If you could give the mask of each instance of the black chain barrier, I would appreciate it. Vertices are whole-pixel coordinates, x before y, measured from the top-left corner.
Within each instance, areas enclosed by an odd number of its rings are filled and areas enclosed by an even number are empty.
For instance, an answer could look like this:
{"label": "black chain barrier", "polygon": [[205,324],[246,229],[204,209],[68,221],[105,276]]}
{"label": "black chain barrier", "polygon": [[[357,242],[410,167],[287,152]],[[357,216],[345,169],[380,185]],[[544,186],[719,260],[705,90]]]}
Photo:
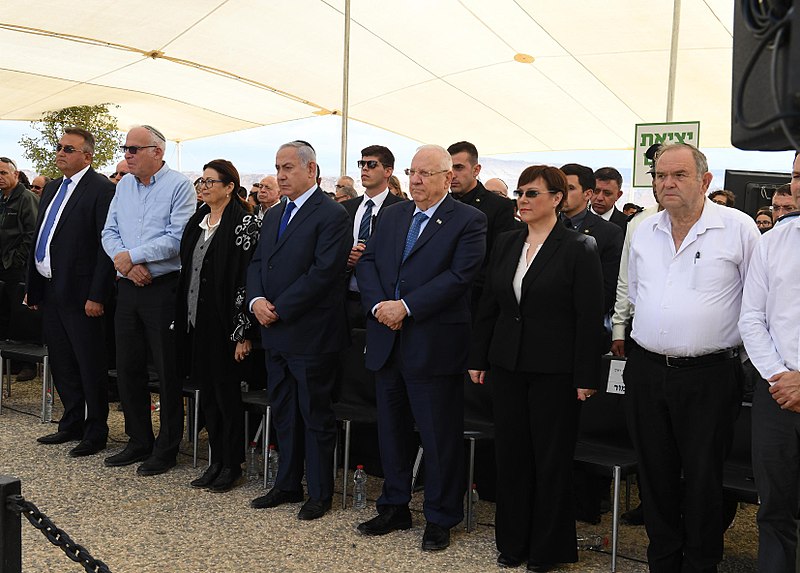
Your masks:
{"label": "black chain barrier", "polygon": [[33,526],[37,529],[54,545],[62,549],[66,556],[73,561],[81,564],[87,572],[96,573],[112,573],[103,561],[93,558],[84,546],[74,543],[68,534],[59,528],[31,502],[25,500],[22,495],[10,495],[7,499],[7,508],[17,514],[23,514]]}

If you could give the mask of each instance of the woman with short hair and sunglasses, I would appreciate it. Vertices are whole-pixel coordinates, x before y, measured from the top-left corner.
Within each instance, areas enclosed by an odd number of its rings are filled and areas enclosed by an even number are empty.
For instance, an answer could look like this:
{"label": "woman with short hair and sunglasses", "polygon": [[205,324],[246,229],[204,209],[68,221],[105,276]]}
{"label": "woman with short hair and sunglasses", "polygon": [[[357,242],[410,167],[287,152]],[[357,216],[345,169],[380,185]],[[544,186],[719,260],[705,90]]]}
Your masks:
{"label": "woman with short hair and sunglasses", "polygon": [[215,158],[204,166],[202,177],[195,183],[203,203],[189,221],[183,234],[180,250],[181,268],[176,308],[176,334],[178,338],[179,364],[200,387],[200,403],[204,414],[211,450],[209,465],[201,477],[191,482],[192,487],[207,488],[214,492],[225,492],[236,486],[242,475],[241,463],[245,460],[242,436],[244,432],[239,369],[236,365],[249,355],[258,326],[250,317],[244,301],[247,268],[258,239],[260,220],[252,214],[250,205],[238,195],[239,173],[230,161]]}
{"label": "woman with short hair and sunglasses", "polygon": [[558,563],[577,562],[572,476],[573,457],[577,435],[579,404],[593,395],[599,382],[600,336],[602,325],[603,287],[600,259],[594,239],[565,227],[557,217],[567,191],[567,177],[558,168],[540,165],[526,168],[521,174],[515,194],[524,228],[505,232],[497,238],[488,262],[487,279],[473,330],[469,375],[474,383],[489,383],[493,396],[497,472],[496,539],[499,566],[516,567],[527,561],[529,571],[546,571]]}

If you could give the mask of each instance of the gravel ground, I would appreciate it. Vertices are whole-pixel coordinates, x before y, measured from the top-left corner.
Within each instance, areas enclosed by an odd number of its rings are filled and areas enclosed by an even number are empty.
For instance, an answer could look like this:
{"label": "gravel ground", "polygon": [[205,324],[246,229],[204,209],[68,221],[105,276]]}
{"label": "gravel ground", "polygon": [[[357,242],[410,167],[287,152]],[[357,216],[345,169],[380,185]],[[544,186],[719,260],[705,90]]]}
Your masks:
{"label": "gravel ground", "polygon": [[[97,559],[102,559],[114,573],[178,572],[315,571],[473,572],[497,571],[493,524],[494,505],[484,501],[478,503],[478,529],[468,534],[461,527],[454,529],[450,549],[435,554],[420,551],[420,542],[425,523],[421,511],[422,493],[414,495],[414,528],[378,538],[364,538],[354,530],[358,523],[374,515],[373,510],[359,511],[341,508],[341,472],[337,484],[339,498],[334,500],[334,509],[318,521],[300,522],[296,516],[300,503],[267,510],[250,509],[249,500],[265,493],[259,483],[247,483],[223,495],[191,488],[188,483],[202,472],[205,462],[192,469],[191,444],[184,443],[177,468],[159,477],[137,477],[134,466],[106,469],[101,460],[120,449],[125,442],[122,415],[112,403],[109,450],[95,456],[75,460],[66,454],[75,443],[52,446],[37,444],[35,438],[56,430],[56,425],[42,425],[38,419],[41,385],[38,380],[13,384],[11,397],[4,398],[0,427],[0,474],[20,477],[23,494]],[[722,573],[756,571],[757,535],[754,506],[743,506],[725,537],[726,555],[719,569]],[[36,573],[81,571],[81,567],[68,559],[25,521],[23,525],[23,572]],[[644,572],[647,539],[643,527],[622,526],[620,532],[618,572]],[[610,554],[582,550],[579,562],[559,569],[566,572],[597,572],[610,570]],[[601,524],[592,527],[578,522],[578,533],[611,536],[610,515],[605,515]],[[369,498],[376,499],[381,481],[372,476],[368,481]],[[201,437],[200,452],[207,452],[205,440]],[[57,401],[53,416],[60,416],[60,406]]]}

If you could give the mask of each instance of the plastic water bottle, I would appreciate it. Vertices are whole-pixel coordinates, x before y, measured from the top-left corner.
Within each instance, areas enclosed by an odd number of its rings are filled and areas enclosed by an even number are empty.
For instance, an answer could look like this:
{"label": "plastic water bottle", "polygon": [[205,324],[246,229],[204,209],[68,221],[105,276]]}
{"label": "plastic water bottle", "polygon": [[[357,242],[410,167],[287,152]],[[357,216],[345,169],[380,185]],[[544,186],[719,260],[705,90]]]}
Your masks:
{"label": "plastic water bottle", "polygon": [[367,477],[363,465],[357,465],[353,480],[354,482],[353,509],[360,510],[366,509],[367,503],[366,487]]}
{"label": "plastic water bottle", "polygon": [[256,442],[250,442],[247,453],[247,472],[246,472],[248,481],[257,481],[259,478],[259,458],[257,444]]}
{"label": "plastic water bottle", "polygon": [[468,503],[470,498],[471,498],[473,510],[468,525],[469,531],[473,531],[477,524],[477,506],[479,499],[479,497],[477,489],[476,484],[472,484],[471,490],[465,494],[464,504],[465,510],[465,515],[468,507]]}
{"label": "plastic water bottle", "polygon": [[274,445],[269,445],[268,456],[267,481],[267,488],[270,489],[274,487],[277,478],[279,461],[279,454]]}
{"label": "plastic water bottle", "polygon": [[601,550],[603,547],[608,545],[608,539],[597,535],[582,535],[577,537],[577,550]]}

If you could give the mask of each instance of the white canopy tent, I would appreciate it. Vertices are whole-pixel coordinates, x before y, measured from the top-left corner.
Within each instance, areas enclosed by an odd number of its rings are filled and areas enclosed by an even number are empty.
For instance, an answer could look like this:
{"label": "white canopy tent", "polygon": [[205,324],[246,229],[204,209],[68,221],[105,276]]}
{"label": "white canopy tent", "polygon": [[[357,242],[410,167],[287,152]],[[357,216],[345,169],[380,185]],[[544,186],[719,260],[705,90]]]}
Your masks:
{"label": "white canopy tent", "polygon": [[[583,149],[625,149],[633,146],[635,123],[667,121],[671,44],[675,37],[673,120],[701,122],[700,140],[703,147],[729,147],[733,0],[604,0],[424,0],[351,0],[349,117],[420,141],[447,144],[466,138],[477,144],[482,154]],[[144,122],[158,126],[171,140],[180,141],[312,116],[341,113],[345,0],[177,0],[110,3],[100,0],[6,2],[0,15],[0,119],[34,120],[44,112],[73,105],[111,103],[122,127]],[[675,1],[680,12],[673,36]]]}

